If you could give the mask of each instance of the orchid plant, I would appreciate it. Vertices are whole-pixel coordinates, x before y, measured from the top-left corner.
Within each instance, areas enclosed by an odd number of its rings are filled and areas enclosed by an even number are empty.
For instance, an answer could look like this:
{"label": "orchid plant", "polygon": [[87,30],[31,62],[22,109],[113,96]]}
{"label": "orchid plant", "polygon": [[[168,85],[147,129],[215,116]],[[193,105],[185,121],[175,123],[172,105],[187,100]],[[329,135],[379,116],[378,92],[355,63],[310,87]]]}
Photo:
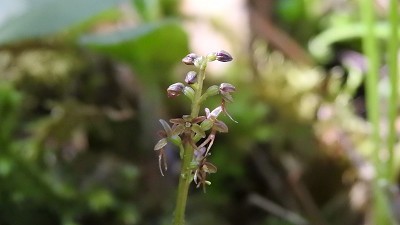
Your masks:
{"label": "orchid plant", "polygon": [[[217,118],[222,112],[226,115],[233,121],[237,123],[229,114],[226,108],[226,104],[233,101],[231,94],[237,89],[232,84],[226,83],[210,86],[203,94],[203,82],[206,76],[205,71],[208,63],[213,61],[226,62],[232,61],[232,56],[224,50],[211,53],[206,56],[198,56],[194,53],[190,53],[182,59],[183,64],[194,66],[197,71],[190,71],[187,73],[183,83],[175,83],[169,86],[167,90],[168,97],[175,98],[183,93],[191,102],[191,114],[169,120],[170,124],[164,120],[160,119],[160,122],[163,128],[159,133],[161,137],[153,149],[158,152],[159,168],[162,176],[167,169],[167,163],[165,149],[168,142],[177,146],[180,151],[180,157],[182,160],[176,206],[174,216],[173,225],[183,225],[188,191],[190,185],[193,180],[197,187],[201,186],[205,192],[206,186],[211,184],[206,175],[217,172],[217,167],[208,161],[215,138],[217,133],[228,133],[228,126],[222,121]],[[205,108],[205,116],[198,116],[203,102],[209,97],[218,95],[221,97],[221,104],[213,110]]]}

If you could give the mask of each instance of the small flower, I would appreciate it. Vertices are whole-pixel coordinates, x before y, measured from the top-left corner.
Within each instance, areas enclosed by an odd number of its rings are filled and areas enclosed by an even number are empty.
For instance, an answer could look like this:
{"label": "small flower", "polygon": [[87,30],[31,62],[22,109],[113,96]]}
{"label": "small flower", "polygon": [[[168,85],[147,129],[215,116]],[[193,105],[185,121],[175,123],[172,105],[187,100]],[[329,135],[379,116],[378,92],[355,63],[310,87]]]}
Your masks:
{"label": "small flower", "polygon": [[197,118],[192,118],[188,115],[185,115],[181,118],[170,119],[170,121],[173,125],[172,130],[172,134],[175,135],[180,135],[184,133],[188,133],[193,132],[200,135],[201,137],[205,137],[206,136],[204,131],[203,131],[198,123],[202,122],[207,118],[203,116],[195,117]]}
{"label": "small flower", "polygon": [[208,119],[216,120],[219,115],[223,110],[222,106],[220,106],[214,109],[214,110],[210,112],[211,111],[207,108],[205,108],[206,116],[207,120]]}
{"label": "small flower", "polygon": [[169,97],[171,98],[179,96],[182,92],[185,86],[183,83],[175,83],[171,85],[170,85],[167,90],[168,96]]}
{"label": "small flower", "polygon": [[[197,158],[198,162],[198,166],[194,174],[194,182],[198,185],[195,187],[199,188],[201,184],[203,187],[203,191],[206,192],[206,188],[205,190],[206,185],[211,185],[211,182],[206,179],[207,178],[207,174],[216,173],[217,171],[217,167],[211,163],[207,161],[207,152],[204,156]],[[203,150],[205,149],[201,149],[199,150]]]}
{"label": "small flower", "polygon": [[186,76],[185,78],[185,82],[190,85],[190,84],[194,84],[197,80],[197,73],[194,71],[189,71]]}
{"label": "small flower", "polygon": [[197,55],[193,53],[189,53],[191,54],[186,55],[182,60],[183,63],[187,65],[194,65],[195,60],[197,57]]}
{"label": "small flower", "polygon": [[[159,169],[162,176],[164,176],[163,170],[167,171],[168,167],[167,166],[167,161],[165,151],[165,147],[167,144],[167,136],[166,132],[160,132],[160,136],[162,137],[157,143],[154,148],[154,150],[158,152],[158,159]],[[164,168],[162,166],[163,164]]]}
{"label": "small flower", "polygon": [[219,92],[225,100],[229,102],[233,102],[233,99],[230,93],[232,93],[236,91],[236,89],[232,84],[226,83],[221,83],[219,87]]}
{"label": "small flower", "polygon": [[216,55],[216,60],[220,61],[221,62],[228,62],[233,60],[232,56],[227,52],[223,50],[221,50],[217,52]]}

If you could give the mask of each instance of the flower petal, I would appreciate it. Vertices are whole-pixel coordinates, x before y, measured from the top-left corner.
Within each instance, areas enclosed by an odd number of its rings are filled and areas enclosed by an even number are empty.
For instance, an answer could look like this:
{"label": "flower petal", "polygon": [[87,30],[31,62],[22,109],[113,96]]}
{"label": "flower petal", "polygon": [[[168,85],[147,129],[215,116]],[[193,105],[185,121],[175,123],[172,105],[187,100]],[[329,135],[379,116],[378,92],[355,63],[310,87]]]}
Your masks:
{"label": "flower petal", "polygon": [[159,121],[163,127],[168,137],[169,134],[170,136],[171,131],[172,131],[170,126],[165,120],[161,119]]}
{"label": "flower petal", "polygon": [[155,151],[157,151],[165,147],[167,144],[168,143],[167,138],[164,138],[160,139],[157,143],[154,148]]}
{"label": "flower petal", "polygon": [[185,129],[185,126],[182,124],[178,124],[180,125],[175,126],[172,132],[171,131],[171,136],[174,136],[179,135],[183,133]]}
{"label": "flower petal", "polygon": [[227,133],[228,131],[228,126],[222,121],[218,120],[217,119],[214,123],[213,129],[217,130],[219,132],[223,133]]}
{"label": "flower petal", "polygon": [[205,162],[203,166],[203,171],[204,171],[208,173],[216,173],[217,171],[217,167],[211,163],[209,162]]}

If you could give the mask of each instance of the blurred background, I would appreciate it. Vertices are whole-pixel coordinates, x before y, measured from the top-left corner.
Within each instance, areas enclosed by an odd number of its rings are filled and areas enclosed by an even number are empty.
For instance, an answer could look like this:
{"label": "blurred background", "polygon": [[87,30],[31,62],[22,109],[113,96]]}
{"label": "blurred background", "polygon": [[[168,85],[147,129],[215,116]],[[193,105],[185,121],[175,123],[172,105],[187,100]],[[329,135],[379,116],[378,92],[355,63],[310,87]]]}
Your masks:
{"label": "blurred background", "polygon": [[[362,37],[366,35],[360,27],[360,6],[356,0],[84,0],[0,0],[0,225],[38,224],[43,225],[169,225],[174,207],[180,164],[178,151],[172,146],[168,150],[168,170],[163,178],[159,172],[157,153],[153,150],[160,126],[158,119],[168,120],[189,113],[190,105],[185,96],[169,100],[165,90],[171,83],[182,82],[190,68],[180,62],[190,51],[202,56],[222,49],[231,53],[234,59],[231,63],[209,63],[206,86],[227,82],[235,85],[234,102],[228,105],[229,112],[239,123],[234,123],[225,116],[220,117],[229,127],[229,133],[217,135],[210,161],[218,167],[218,172],[209,177],[212,184],[205,192],[192,186],[187,209],[187,225],[217,224],[222,225],[351,225],[374,224],[371,220],[376,202],[373,197],[376,187],[372,181],[378,166],[371,156],[371,128],[366,119],[364,77],[366,70],[366,57],[362,49]],[[389,182],[381,189],[386,201],[380,205],[396,220],[400,215],[400,196],[395,182]],[[383,116],[387,111],[390,82],[383,54],[378,85],[380,100],[379,109]],[[387,36],[388,0],[376,0],[374,10],[380,22],[377,32],[383,42]],[[387,117],[381,116],[382,139],[388,136]],[[213,108],[220,103],[217,98],[206,102],[206,107]],[[392,158],[397,163],[396,153]]]}

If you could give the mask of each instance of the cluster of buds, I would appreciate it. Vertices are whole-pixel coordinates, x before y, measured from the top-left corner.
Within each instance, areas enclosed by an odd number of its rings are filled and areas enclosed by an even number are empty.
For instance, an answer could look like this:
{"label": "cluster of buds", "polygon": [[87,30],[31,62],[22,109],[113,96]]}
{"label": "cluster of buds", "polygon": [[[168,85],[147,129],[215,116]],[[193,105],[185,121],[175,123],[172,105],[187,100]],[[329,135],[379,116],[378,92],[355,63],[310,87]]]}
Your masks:
{"label": "cluster of buds", "polygon": [[[181,159],[186,151],[185,146],[190,146],[193,152],[193,158],[190,164],[191,177],[198,187],[211,184],[206,179],[208,174],[217,172],[217,167],[207,161],[209,155],[211,155],[210,149],[212,147],[217,133],[228,133],[228,126],[223,121],[218,120],[218,116],[222,113],[228,116],[232,121],[236,122],[228,113],[225,104],[234,101],[231,95],[236,89],[232,84],[226,83],[222,83],[219,85],[212,85],[202,94],[203,81],[205,78],[205,70],[207,63],[213,61],[228,62],[232,60],[231,55],[225,51],[220,51],[211,53],[206,56],[198,56],[194,53],[190,53],[181,60],[185,65],[194,65],[198,71],[190,71],[187,73],[183,83],[174,83],[167,88],[168,97],[174,98],[182,94],[189,98],[192,103],[192,115],[184,115],[180,118],[169,119],[169,123],[161,119],[160,122],[164,128],[159,133],[161,138],[154,148],[159,154],[159,166],[161,174],[164,175],[163,171],[167,170],[165,147],[168,142],[173,144],[179,147]],[[221,97],[221,104],[212,111],[205,107],[205,116],[198,116],[198,110],[201,104],[209,97],[218,95]]]}

